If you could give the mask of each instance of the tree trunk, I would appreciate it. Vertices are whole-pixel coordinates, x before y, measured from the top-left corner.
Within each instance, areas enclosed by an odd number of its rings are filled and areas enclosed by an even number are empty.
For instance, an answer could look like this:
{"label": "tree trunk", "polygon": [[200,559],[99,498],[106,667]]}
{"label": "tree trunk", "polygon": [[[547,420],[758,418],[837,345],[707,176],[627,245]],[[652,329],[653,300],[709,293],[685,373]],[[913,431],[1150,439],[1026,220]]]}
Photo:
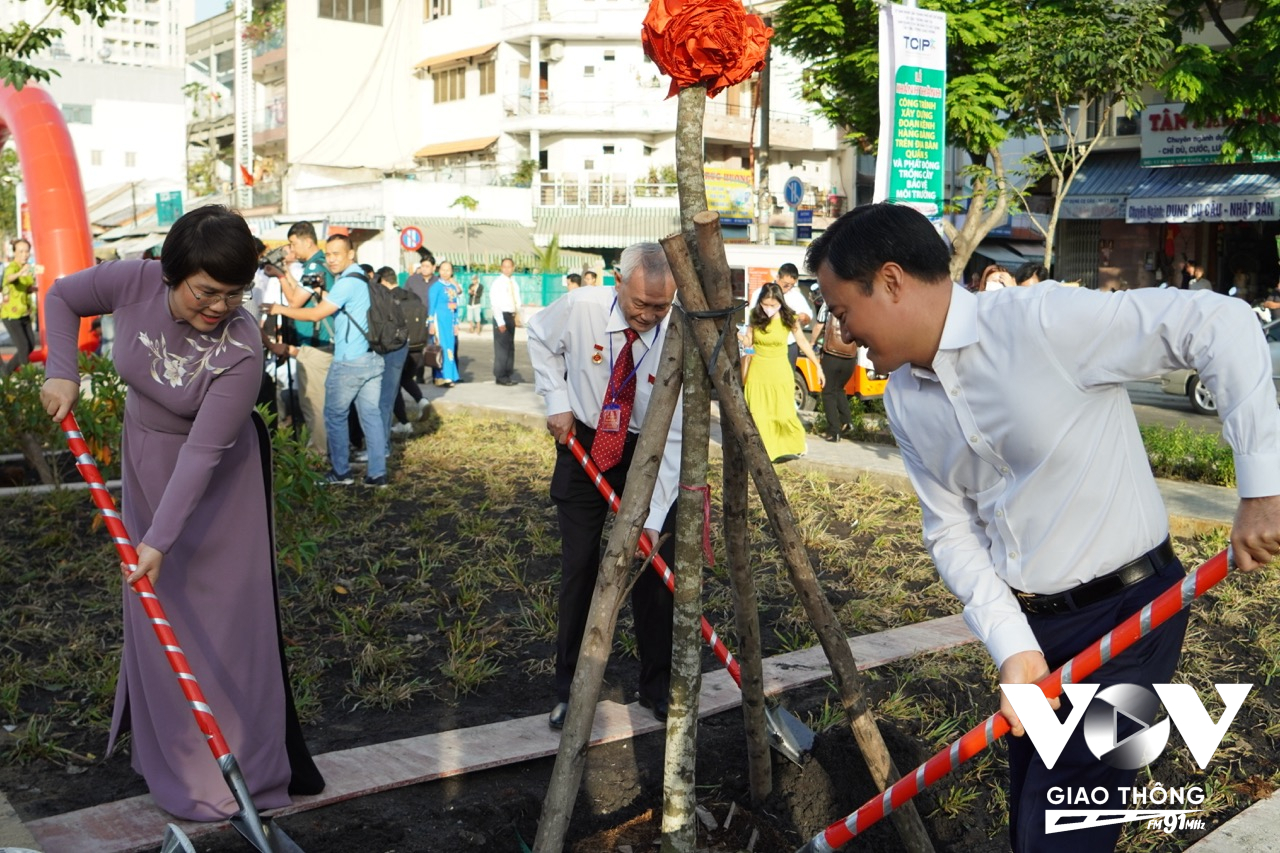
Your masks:
{"label": "tree trunk", "polygon": [[[899,776],[865,700],[863,681],[836,616],[819,587],[806,550],[798,534],[796,521],[745,402],[741,386],[724,380],[731,367],[722,351],[711,377],[719,396],[722,419],[744,450],[749,467],[798,596],[819,639],[834,674],[850,726],[877,785],[884,790]],[[689,312],[707,311],[707,302],[682,239],[667,237],[662,242],[680,290],[682,304]],[[929,851],[933,849],[914,805],[909,802],[891,814],[906,851]],[[703,357],[710,360],[717,337],[711,321],[696,321],[691,325]]]}
{"label": "tree trunk", "polygon": [[[534,846],[534,853],[559,853],[562,848],[580,783],[597,703],[618,614],[623,599],[634,579],[630,571],[653,491],[670,426],[680,394],[684,330],[675,322],[670,323],[655,372],[656,380],[628,474],[628,480],[600,568],[571,689],[569,707]],[[647,565],[641,571],[653,571]]]}
{"label": "tree trunk", "polygon": [[44,449],[39,439],[33,433],[25,432],[20,435],[21,450],[26,461],[38,475],[42,484],[54,484],[58,481],[53,469],[46,458]]}
{"label": "tree trunk", "polygon": [[[772,768],[764,701],[759,603],[750,568],[745,524],[748,508],[748,475],[745,457],[740,444],[730,436],[723,436],[723,461],[722,514],[726,557],[733,587],[744,724],[747,743],[750,797],[753,808],[762,805],[772,791]],[[734,304],[734,295],[717,213],[705,212],[694,217],[704,287],[711,310],[726,310]],[[729,326],[723,341],[728,363],[736,366],[739,362],[735,314],[714,322],[721,328]],[[740,372],[732,369],[723,381],[740,383]]]}
{"label": "tree trunk", "polygon": [[691,252],[695,242],[693,221],[695,215],[707,209],[703,163],[703,122],[707,92],[703,86],[697,85],[680,90],[678,97],[675,147],[677,182],[682,234]]}
{"label": "tree trunk", "polygon": [[671,689],[665,757],[661,853],[695,853],[697,832],[695,774],[699,693],[701,685],[701,603],[704,531],[704,509],[709,498],[707,483],[709,432],[709,386],[703,361],[687,329],[688,320],[679,308],[673,308],[672,324],[680,323],[685,332],[683,371],[684,400],[682,453],[676,529],[676,564],[681,568],[675,575]]}

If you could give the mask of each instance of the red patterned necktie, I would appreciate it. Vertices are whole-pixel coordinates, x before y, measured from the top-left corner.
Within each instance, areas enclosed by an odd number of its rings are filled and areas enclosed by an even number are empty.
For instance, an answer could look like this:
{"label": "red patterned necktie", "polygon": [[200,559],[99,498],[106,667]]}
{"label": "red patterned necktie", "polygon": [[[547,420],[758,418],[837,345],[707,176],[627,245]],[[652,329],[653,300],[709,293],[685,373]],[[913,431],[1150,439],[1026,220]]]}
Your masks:
{"label": "red patterned necktie", "polygon": [[603,407],[592,447],[591,456],[602,473],[617,465],[621,459],[634,401],[636,386],[632,346],[639,334],[627,327],[624,331],[626,342],[614,363],[603,405],[616,404],[619,408],[618,430],[612,431],[604,430],[605,411]]}

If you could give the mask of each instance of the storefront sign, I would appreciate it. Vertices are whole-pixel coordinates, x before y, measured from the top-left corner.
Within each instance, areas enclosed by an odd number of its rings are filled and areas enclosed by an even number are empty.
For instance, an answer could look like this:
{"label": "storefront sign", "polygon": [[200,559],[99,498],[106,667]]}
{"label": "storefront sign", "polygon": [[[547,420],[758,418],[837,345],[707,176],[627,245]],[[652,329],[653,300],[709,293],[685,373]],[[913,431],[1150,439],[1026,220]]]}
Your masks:
{"label": "storefront sign", "polygon": [[1223,198],[1134,199],[1127,203],[1125,219],[1127,223],[1204,223],[1258,221],[1273,221],[1279,219],[1280,199],[1259,194],[1255,196],[1234,196]]}
{"label": "storefront sign", "polygon": [[755,211],[752,175],[751,170],[739,169],[725,169],[703,168],[708,209],[720,214],[722,225],[749,225],[754,219]]}
{"label": "storefront sign", "polygon": [[[1183,115],[1184,103],[1152,105],[1143,111],[1141,118],[1141,167],[1179,166],[1218,163],[1226,133],[1220,122],[1198,126]],[[1280,155],[1259,155],[1253,155],[1253,162],[1280,162]]]}
{"label": "storefront sign", "polygon": [[1088,196],[1081,198],[1066,197],[1062,201],[1059,213],[1059,219],[1084,220],[1121,219],[1125,217],[1126,196]]}
{"label": "storefront sign", "polygon": [[874,199],[909,205],[934,220],[940,219],[944,197],[943,162],[945,136],[946,14],[902,5],[881,5],[879,42],[881,122]]}

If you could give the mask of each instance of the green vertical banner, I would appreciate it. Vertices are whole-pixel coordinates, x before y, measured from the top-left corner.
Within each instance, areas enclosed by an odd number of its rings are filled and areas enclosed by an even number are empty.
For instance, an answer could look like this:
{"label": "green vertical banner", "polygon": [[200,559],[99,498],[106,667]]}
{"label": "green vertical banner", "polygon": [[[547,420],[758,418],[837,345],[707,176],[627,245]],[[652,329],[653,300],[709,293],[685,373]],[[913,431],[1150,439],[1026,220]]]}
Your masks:
{"label": "green vertical banner", "polygon": [[944,199],[946,52],[946,14],[910,6],[884,5],[880,12],[880,98],[881,124],[877,160],[874,200],[909,205],[934,220],[941,219]]}

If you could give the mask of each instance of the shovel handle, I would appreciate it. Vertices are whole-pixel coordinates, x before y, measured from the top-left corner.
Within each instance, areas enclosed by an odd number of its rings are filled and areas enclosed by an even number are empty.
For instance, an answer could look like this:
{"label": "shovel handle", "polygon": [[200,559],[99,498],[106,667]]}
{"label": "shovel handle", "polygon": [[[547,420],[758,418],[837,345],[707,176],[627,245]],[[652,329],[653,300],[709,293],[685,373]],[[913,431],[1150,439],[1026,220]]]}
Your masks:
{"label": "shovel handle", "polygon": [[[1194,572],[1169,588],[1094,643],[1038,682],[1047,698],[1060,696],[1064,684],[1078,683],[1169,619],[1226,577],[1233,564],[1229,548],[1212,557]],[[947,747],[845,818],[832,824],[800,848],[796,853],[832,853],[932,784],[1009,732],[1010,726],[1004,716],[997,712]]]}
{"label": "shovel handle", "polygon": [[[179,685],[214,756],[219,762],[231,753],[148,577],[142,576],[133,587],[177,678]],[[127,577],[137,569],[137,552],[73,414],[68,413],[60,425],[65,433],[78,470],[89,487],[91,497],[100,512],[117,551],[124,563],[123,574]]]}
{"label": "shovel handle", "polygon": [[[609,505],[611,511],[618,512],[621,500],[574,435],[570,433],[567,440],[567,446]],[[740,665],[706,618],[702,615],[700,629],[702,637],[725,667],[737,685],[741,687]],[[666,587],[674,594],[674,574],[665,561],[655,550],[647,535],[642,530],[639,540],[639,547],[645,556],[652,556],[651,567],[661,576]]]}

